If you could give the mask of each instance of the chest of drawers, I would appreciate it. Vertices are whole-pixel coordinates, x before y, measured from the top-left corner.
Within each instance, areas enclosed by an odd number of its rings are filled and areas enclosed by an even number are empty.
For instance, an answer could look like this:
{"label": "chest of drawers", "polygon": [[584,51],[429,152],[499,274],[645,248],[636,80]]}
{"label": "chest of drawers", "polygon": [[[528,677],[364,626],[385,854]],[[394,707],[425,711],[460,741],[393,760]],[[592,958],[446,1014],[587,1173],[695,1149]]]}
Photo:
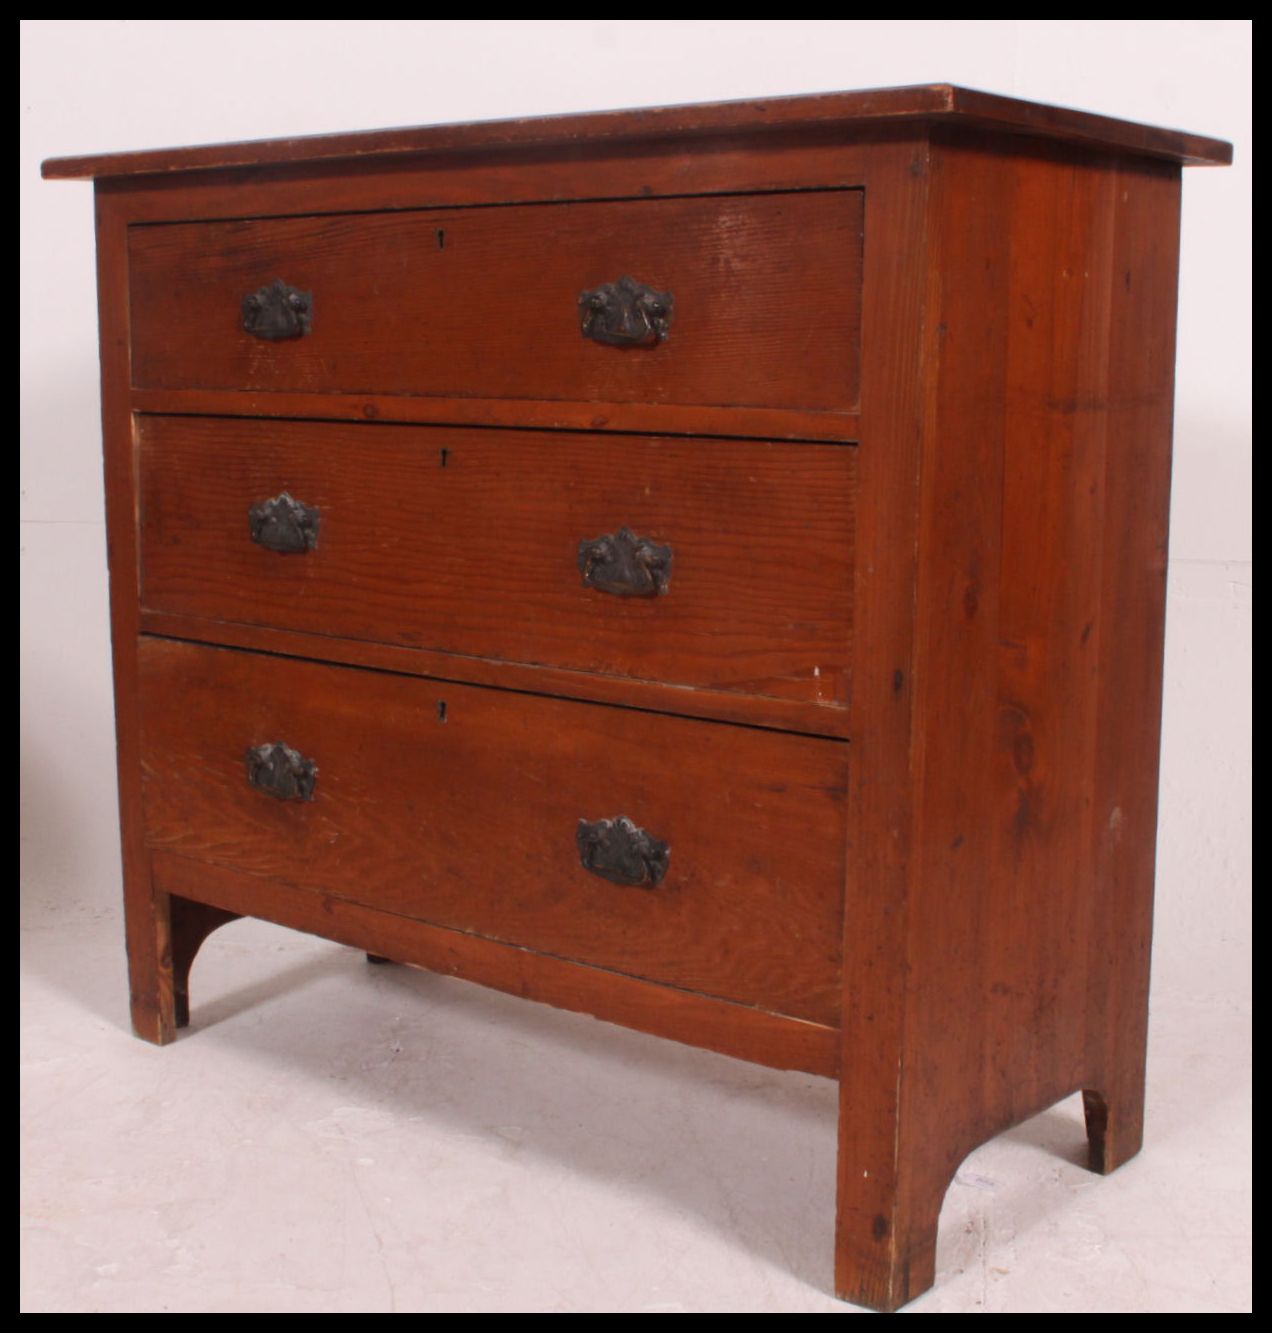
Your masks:
{"label": "chest of drawers", "polygon": [[199,945],[215,927],[248,915],[736,1057],[840,1080],[836,1291],[847,1300],[892,1310],[932,1284],[939,1205],[961,1158],[1001,1130],[1081,1090],[1094,1170],[1110,1171],[1140,1148],[1153,879],[1181,165],[1230,160],[1227,144],[945,86],[52,160],[45,175],[96,179],[104,433],[128,959],[135,1032],[164,1044],[189,1020],[188,975]]}

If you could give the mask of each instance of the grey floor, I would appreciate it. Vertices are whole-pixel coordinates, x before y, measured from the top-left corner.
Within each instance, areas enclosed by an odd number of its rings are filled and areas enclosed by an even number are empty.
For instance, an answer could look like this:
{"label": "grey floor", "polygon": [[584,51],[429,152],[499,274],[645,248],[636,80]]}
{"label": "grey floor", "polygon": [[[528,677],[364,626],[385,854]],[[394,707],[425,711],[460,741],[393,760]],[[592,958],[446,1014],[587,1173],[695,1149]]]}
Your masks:
{"label": "grey floor", "polygon": [[[758,1068],[411,969],[367,966],[359,953],[258,922],[237,922],[210,938],[194,970],[194,1025],[162,1050],[128,1033],[121,919],[96,890],[81,904],[36,895],[25,916],[22,977],[24,1312],[853,1311],[830,1296],[836,1093],[831,1081]],[[1154,995],[1147,1144],[1141,1156],[1107,1179],[1086,1172],[1080,1104],[1075,1097],[981,1149],[963,1164],[941,1214],[937,1285],[912,1311],[1238,1311],[1250,1308],[1250,1107],[1248,1009],[1170,991]]]}

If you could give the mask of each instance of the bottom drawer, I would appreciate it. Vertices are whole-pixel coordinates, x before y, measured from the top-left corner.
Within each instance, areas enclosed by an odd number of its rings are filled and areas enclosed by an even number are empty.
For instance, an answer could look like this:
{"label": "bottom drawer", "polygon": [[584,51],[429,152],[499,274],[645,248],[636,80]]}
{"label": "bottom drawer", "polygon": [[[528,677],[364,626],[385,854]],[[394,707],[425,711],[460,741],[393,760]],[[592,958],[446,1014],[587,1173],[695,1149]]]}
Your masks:
{"label": "bottom drawer", "polygon": [[428,922],[787,1015],[838,1026],[844,881],[847,745],[834,741],[155,639],[140,645],[144,805],[147,845]]}

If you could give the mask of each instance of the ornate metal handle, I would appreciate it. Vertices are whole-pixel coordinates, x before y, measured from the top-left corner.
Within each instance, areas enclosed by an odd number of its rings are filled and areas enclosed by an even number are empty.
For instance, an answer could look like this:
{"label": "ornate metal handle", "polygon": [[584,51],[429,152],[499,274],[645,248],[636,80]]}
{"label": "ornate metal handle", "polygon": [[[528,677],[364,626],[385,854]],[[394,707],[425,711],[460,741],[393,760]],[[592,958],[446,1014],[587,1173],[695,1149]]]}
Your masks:
{"label": "ornate metal handle", "polygon": [[311,331],[313,310],[312,292],[303,292],[276,279],[273,283],[245,296],[242,301],[242,327],[249,335],[266,340],[275,341],[302,337]]}
{"label": "ornate metal handle", "polygon": [[669,860],[669,844],[653,837],[625,816],[593,822],[579,820],[576,839],[581,864],[584,869],[615,884],[653,889],[665,876]]}
{"label": "ornate metal handle", "polygon": [[303,553],[316,547],[319,527],[319,511],[296,500],[285,491],[276,497],[250,507],[248,513],[249,530],[252,541],[270,550],[282,553]]}
{"label": "ornate metal handle", "polygon": [[581,293],[578,304],[581,329],[584,336],[600,343],[622,347],[655,345],[666,338],[673,312],[673,298],[670,292],[661,292],[625,276],[618,280]]}
{"label": "ornate metal handle", "polygon": [[579,542],[577,562],[583,585],[619,596],[659,596],[668,592],[673,556],[672,548],[638,536],[625,527],[615,533]]}
{"label": "ornate metal handle", "polygon": [[247,778],[251,786],[282,800],[313,801],[317,770],[316,763],[281,741],[248,748],[246,755]]}

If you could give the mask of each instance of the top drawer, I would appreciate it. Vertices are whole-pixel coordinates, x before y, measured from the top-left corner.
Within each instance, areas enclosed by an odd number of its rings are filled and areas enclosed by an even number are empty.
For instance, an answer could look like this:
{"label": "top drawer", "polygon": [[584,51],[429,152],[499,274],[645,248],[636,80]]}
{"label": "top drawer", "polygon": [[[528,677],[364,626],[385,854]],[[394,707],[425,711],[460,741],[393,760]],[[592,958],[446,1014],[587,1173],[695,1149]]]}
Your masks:
{"label": "top drawer", "polygon": [[[859,190],[828,191],[548,204],[134,226],[129,241],[133,384],[139,388],[323,392],[503,399],[847,410],[857,405],[863,196]],[[307,330],[280,339],[245,330],[244,299],[278,282],[305,294]],[[625,277],[657,295],[618,288]]]}

